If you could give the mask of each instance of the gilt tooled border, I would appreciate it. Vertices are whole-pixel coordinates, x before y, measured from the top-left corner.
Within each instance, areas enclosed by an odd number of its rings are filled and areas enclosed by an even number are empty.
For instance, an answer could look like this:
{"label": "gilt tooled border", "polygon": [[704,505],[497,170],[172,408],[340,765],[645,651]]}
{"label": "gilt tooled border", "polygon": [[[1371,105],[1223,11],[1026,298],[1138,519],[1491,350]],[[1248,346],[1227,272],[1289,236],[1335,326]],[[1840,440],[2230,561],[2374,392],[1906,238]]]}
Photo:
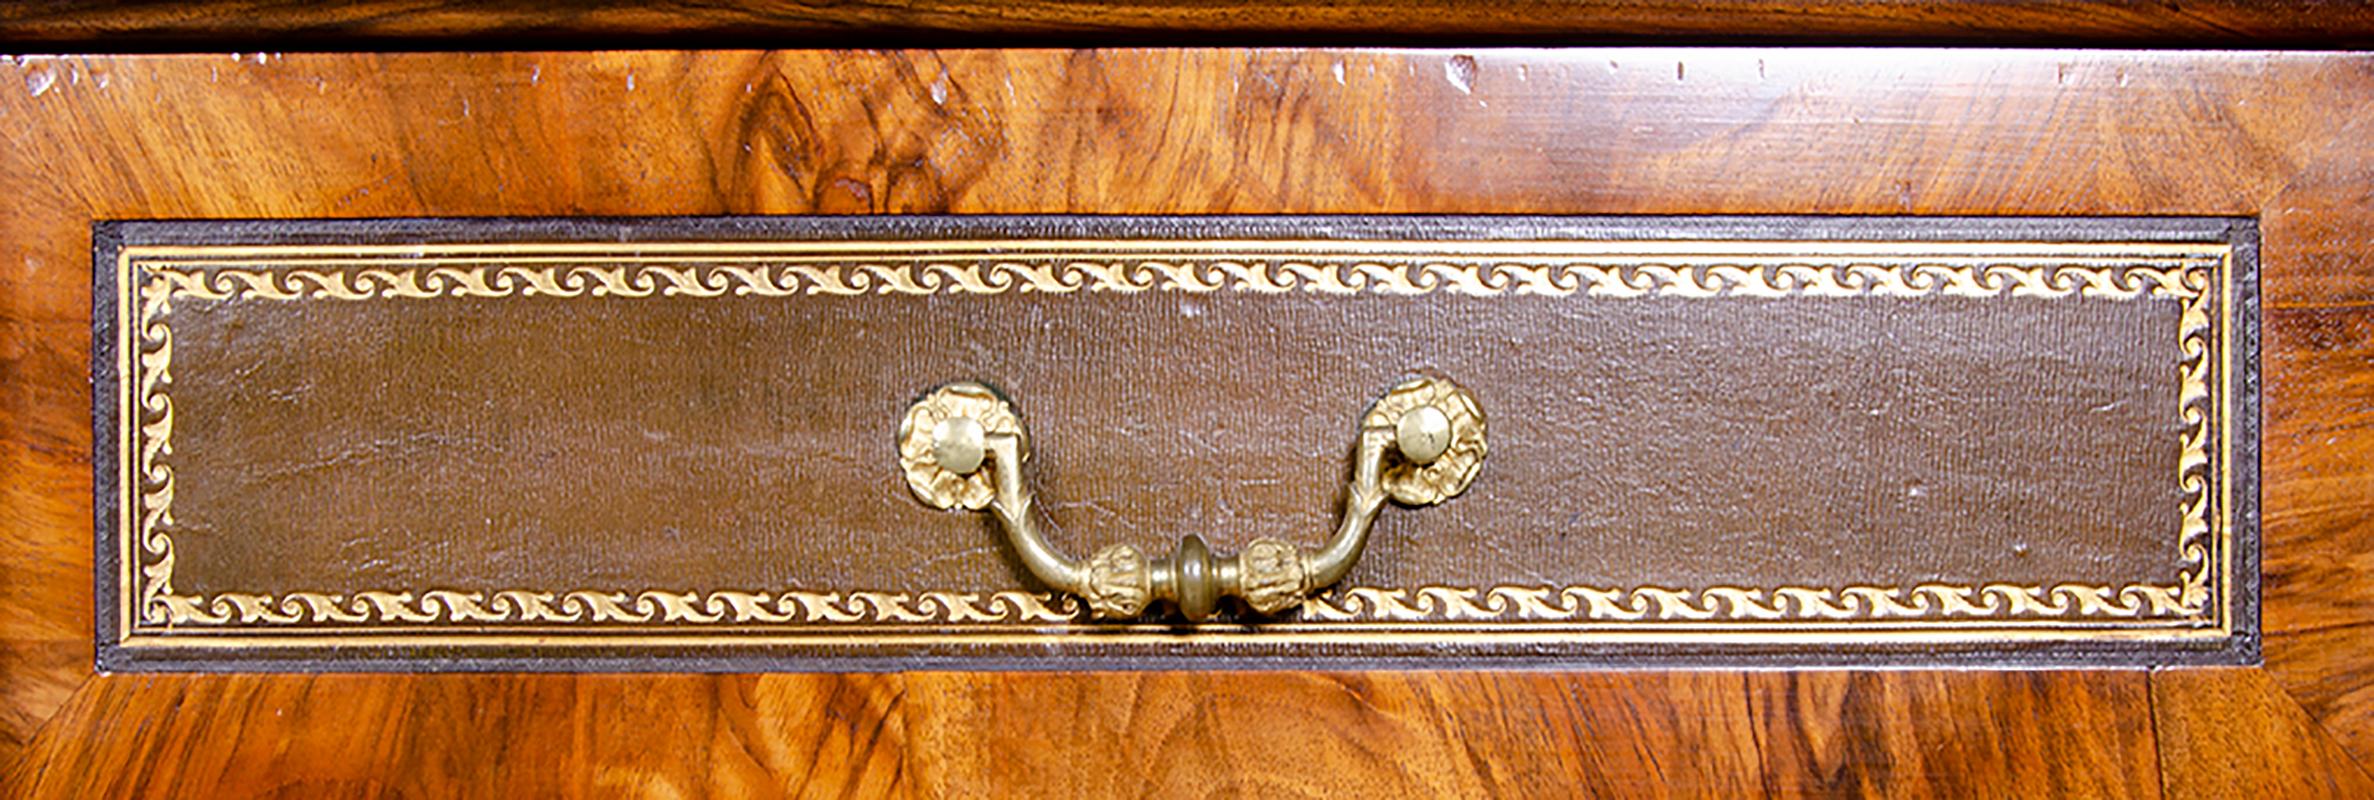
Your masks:
{"label": "gilt tooled border", "polygon": [[[2139,256],[1960,257],[1934,244],[1920,253],[1610,257],[1509,254],[1222,256],[1149,252],[1087,256],[940,258],[928,253],[799,259],[634,258],[570,253],[547,259],[393,257],[213,260],[187,247],[156,258],[127,247],[121,274],[137,282],[137,409],[124,423],[138,428],[137,620],[140,626],[433,625],[615,624],[825,626],[1044,624],[1084,621],[1083,611],[1067,597],[1038,593],[599,590],[399,591],[179,594],[174,589],[171,362],[174,347],[168,317],[174,300],[570,297],[1063,294],[1145,291],[1587,297],[2015,297],[2179,300],[2181,444],[2177,478],[2183,491],[2179,573],[2168,583],[1953,584],[1678,588],[1565,586],[1338,588],[1306,601],[1298,618],[1305,623],[1423,622],[1722,623],[2063,620],[2200,627],[2220,622],[2210,604],[2213,571],[2227,546],[2212,536],[2209,439],[2212,271],[2227,264],[2223,247]],[[1802,251],[1807,242],[1774,242],[1776,253]]]}

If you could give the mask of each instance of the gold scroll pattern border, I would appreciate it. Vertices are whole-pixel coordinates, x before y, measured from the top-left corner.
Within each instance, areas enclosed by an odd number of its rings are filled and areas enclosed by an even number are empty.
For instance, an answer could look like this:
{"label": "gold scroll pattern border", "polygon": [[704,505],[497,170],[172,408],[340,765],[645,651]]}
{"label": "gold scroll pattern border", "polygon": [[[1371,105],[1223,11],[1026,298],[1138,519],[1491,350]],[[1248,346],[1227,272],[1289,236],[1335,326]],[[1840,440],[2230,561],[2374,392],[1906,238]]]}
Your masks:
{"label": "gold scroll pattern border", "polygon": [[171,399],[172,332],[167,322],[174,299],[362,300],[417,298],[948,295],[1134,293],[1146,291],[1500,296],[1675,297],[1907,297],[2166,298],[2180,301],[2180,568],[2173,582],[2122,584],[1714,587],[1704,588],[1552,586],[1338,588],[1305,601],[1301,620],[1326,623],[1462,621],[1669,622],[1911,621],[2028,619],[2167,620],[2206,625],[2212,568],[2209,476],[2210,271],[2224,256],[2111,259],[2035,259],[2027,263],[1954,263],[1936,256],[1856,256],[1830,264],[1797,257],[1622,262],[1568,257],[1238,259],[1223,257],[1066,259],[1061,261],[911,259],[781,265],[663,264],[544,263],[348,269],[266,269],[210,262],[142,262],[138,309],[140,546],[138,623],[168,626],[655,623],[701,625],[1055,624],[1084,621],[1085,613],[1070,598],[1043,593],[647,591],[399,591],[179,594],[173,590]]}

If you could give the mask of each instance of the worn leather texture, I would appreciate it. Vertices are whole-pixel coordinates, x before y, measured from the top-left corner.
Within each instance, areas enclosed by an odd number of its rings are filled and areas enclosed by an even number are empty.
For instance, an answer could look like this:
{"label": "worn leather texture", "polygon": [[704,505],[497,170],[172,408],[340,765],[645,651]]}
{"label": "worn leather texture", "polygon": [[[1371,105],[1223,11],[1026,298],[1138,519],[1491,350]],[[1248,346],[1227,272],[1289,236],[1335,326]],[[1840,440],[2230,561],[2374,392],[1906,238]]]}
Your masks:
{"label": "worn leather texture", "polygon": [[[408,222],[401,225],[133,223],[101,229],[102,316],[141,311],[139,288],[178,268],[189,281],[169,302],[170,508],[171,592],[195,603],[130,628],[154,633],[154,651],[117,647],[121,665],[408,668],[630,666],[1012,665],[1034,647],[1080,662],[1314,664],[1380,658],[1417,664],[1645,659],[1945,659],[2010,651],[2045,660],[2246,660],[2254,657],[2248,576],[2214,578],[2222,637],[2134,641],[2083,633],[2162,616],[2128,586],[2166,584],[2186,571],[2184,298],[2094,296],[2082,288],[1818,292],[1780,266],[1732,280],[1662,256],[1626,262],[1609,282],[1491,287],[1492,259],[1469,290],[1425,281],[1429,261],[1384,261],[1416,290],[1231,289],[1227,275],[1122,270],[1113,286],[1026,252],[956,265],[1034,264],[1080,283],[1057,291],[928,284],[935,251],[947,241],[1182,240],[1435,241],[1715,241],[1773,258],[1837,243],[2189,243],[2230,253],[2205,275],[2247,269],[2248,226],[2224,221],[1718,220],[1487,220],[1096,220]],[[1489,457],[1470,492],[1434,508],[1387,508],[1363,559],[1327,600],[1348,632],[1395,623],[1395,645],[1320,644],[1331,616],[1309,609],[1263,620],[1237,610],[1213,626],[1239,638],[1206,647],[1188,627],[1158,626],[1178,647],[1099,645],[1109,622],[1035,619],[997,594],[1042,594],[987,515],[927,509],[904,488],[893,436],[908,402],[946,382],[975,379],[1002,390],[1026,421],[1041,523],[1056,546],[1081,556],[1118,541],[1157,551],[1190,533],[1231,552],[1264,535],[1317,545],[1336,523],[1360,413],[1401,377],[1450,376],[1474,392],[1489,421]],[[471,266],[443,285],[401,251],[349,264],[208,256],[194,269],[161,255],[124,268],[139,246],[621,241],[611,250]],[[915,251],[851,260],[832,279],[738,285],[702,255],[650,263],[633,241],[754,243],[911,240]],[[153,507],[156,480],[102,464],[100,563],[149,565],[110,506]],[[901,621],[867,593],[931,624],[1015,632],[1025,643],[932,649],[856,635]],[[1551,619],[1518,596],[1530,588],[1578,637],[1491,641]],[[2124,269],[2124,261],[1973,261],[1982,288],[1990,265]],[[175,651],[183,636],[265,634],[250,646]],[[2247,517],[2211,559],[2249,568]],[[134,375],[99,376],[132,400],[157,365],[133,358]],[[923,291],[858,281],[868,263],[914,277]],[[407,270],[429,297],[360,277],[362,269]],[[648,263],[689,271],[692,285],[632,281]],[[2057,586],[2104,586],[2094,599],[2138,614],[2095,612]],[[1961,612],[1922,586],[1952,587],[1997,613]],[[2210,376],[2219,402],[2238,393],[2239,359]],[[147,612],[157,602],[102,577],[102,591]],[[1854,258],[1797,262],[1852,282]],[[2216,485],[2256,492],[2219,452]],[[931,593],[973,598],[981,620],[933,603]],[[607,293],[573,268],[627,269]],[[2033,587],[2038,613],[1987,586]],[[337,292],[289,275],[305,268],[337,276]],[[2041,643],[1999,635],[2034,628],[2070,633]],[[2249,434],[2221,415],[2206,435]],[[1067,598],[1043,596],[1047,614],[1071,614]],[[1672,282],[1637,268],[1682,263]],[[744,594],[763,607],[733,625]],[[1287,260],[1256,273],[1285,281]]]}

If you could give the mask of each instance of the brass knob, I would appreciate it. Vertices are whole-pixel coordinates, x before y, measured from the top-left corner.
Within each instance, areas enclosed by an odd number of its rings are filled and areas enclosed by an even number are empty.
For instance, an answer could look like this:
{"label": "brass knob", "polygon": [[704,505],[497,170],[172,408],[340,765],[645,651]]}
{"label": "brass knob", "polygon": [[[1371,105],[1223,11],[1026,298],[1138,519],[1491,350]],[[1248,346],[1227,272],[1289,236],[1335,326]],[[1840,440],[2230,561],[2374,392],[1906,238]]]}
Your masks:
{"label": "brass knob", "polygon": [[1451,442],[1451,430],[1449,416],[1438,408],[1427,406],[1403,414],[1396,426],[1396,442],[1402,455],[1413,463],[1421,465],[1432,464],[1446,452]]}
{"label": "brass knob", "polygon": [[988,510],[996,515],[1027,569],[1052,588],[1079,596],[1098,618],[1138,618],[1158,602],[1168,601],[1188,620],[1202,620],[1216,613],[1223,599],[1235,597],[1256,614],[1275,614],[1299,605],[1308,595],[1340,580],[1360,556],[1376,516],[1387,497],[1411,507],[1438,503],[1464,491],[1474,481],[1485,453],[1485,418],[1470,392],[1446,379],[1422,377],[1403,382],[1378,399],[1360,419],[1356,465],[1339,527],[1316,552],[1278,538],[1257,538],[1235,556],[1216,556],[1200,536],[1186,535],[1169,557],[1151,560],[1130,544],[1108,545],[1083,563],[1061,553],[1043,539],[1030,512],[1033,496],[1020,470],[1028,455],[1026,432],[1009,401],[984,384],[968,382],[942,386],[911,405],[898,433],[901,464],[911,491],[925,503],[943,509]]}

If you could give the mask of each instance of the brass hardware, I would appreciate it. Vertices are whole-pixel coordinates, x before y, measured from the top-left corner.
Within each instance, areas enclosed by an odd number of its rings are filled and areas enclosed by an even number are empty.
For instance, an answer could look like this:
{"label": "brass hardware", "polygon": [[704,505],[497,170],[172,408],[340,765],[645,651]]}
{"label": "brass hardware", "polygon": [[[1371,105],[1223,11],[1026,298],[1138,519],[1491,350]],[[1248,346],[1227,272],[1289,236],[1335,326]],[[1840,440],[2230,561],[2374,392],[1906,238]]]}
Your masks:
{"label": "brass hardware", "polygon": [[1297,606],[1311,594],[1342,579],[1363,551],[1370,529],[1386,497],[1412,507],[1438,503],[1462,492],[1473,482],[1485,453],[1485,418],[1469,392],[1446,379],[1420,377],[1401,383],[1378,400],[1361,418],[1355,467],[1340,525],[1324,546],[1314,552],[1277,538],[1257,538],[1235,556],[1215,556],[1200,536],[1188,534],[1168,558],[1150,559],[1129,543],[1108,545],[1082,563],[1054,549],[1040,534],[1030,512],[1034,497],[1019,468],[1028,457],[1027,435],[1012,405],[988,386],[969,382],[944,385],[911,406],[898,433],[901,465],[910,488],[923,502],[942,509],[988,510],[995,514],[1027,569],[1050,587],[1081,597],[1098,618],[1137,618],[1156,602],[1169,601],[1189,620],[1202,620],[1216,612],[1223,597],[1237,597],[1256,614],[1275,614]]}
{"label": "brass hardware", "polygon": [[1451,440],[1450,419],[1442,410],[1430,406],[1416,409],[1403,415],[1396,426],[1396,441],[1403,455],[1413,463],[1421,465],[1432,464],[1447,450]]}

